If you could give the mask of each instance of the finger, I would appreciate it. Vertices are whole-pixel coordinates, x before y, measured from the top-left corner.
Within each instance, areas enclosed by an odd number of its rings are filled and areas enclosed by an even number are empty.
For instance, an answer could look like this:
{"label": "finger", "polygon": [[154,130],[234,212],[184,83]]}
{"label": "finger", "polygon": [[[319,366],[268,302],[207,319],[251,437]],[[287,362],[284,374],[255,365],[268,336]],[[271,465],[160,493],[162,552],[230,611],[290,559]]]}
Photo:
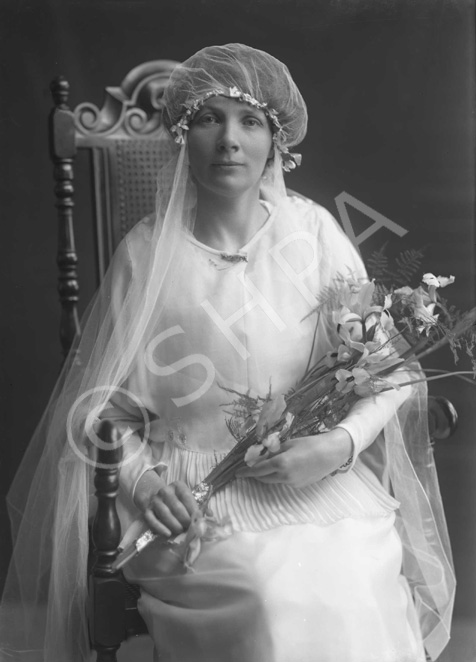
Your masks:
{"label": "finger", "polygon": [[[183,532],[188,525],[188,524],[184,527],[181,522],[170,509],[168,505],[158,496],[156,496],[150,501],[149,508],[157,519],[170,530],[172,534],[177,535]],[[185,516],[189,519],[188,512]]]}
{"label": "finger", "polygon": [[168,508],[170,512],[181,525],[185,530],[190,524],[191,520],[191,516],[189,512],[185,506],[180,500],[177,499],[165,504]]}
{"label": "finger", "polygon": [[191,490],[188,486],[183,483],[178,483],[176,486],[176,494],[179,499],[184,506],[190,516],[200,508]]}
{"label": "finger", "polygon": [[184,528],[184,529],[188,527],[190,523],[190,515],[188,510],[176,492],[176,486],[168,486],[159,491],[157,496],[166,506],[172,515]]}
{"label": "finger", "polygon": [[256,477],[254,478],[258,481],[265,484],[280,484],[285,483],[285,482],[280,474],[276,473],[274,473],[269,475]]}
{"label": "finger", "polygon": [[291,438],[293,439],[289,439],[282,442],[279,450],[278,453],[282,453],[292,449],[296,446],[296,442],[303,438]]}
{"label": "finger", "polygon": [[259,477],[269,475],[276,472],[279,468],[279,463],[273,458],[269,460],[264,460],[256,464],[252,467],[245,468],[238,471],[236,475],[239,477]]}
{"label": "finger", "polygon": [[[235,473],[236,477],[241,478],[253,477],[258,475],[258,471],[261,467],[257,464],[249,467],[245,467],[240,469]],[[271,473],[266,470],[266,465],[265,468],[265,473]]]}
{"label": "finger", "polygon": [[154,533],[156,533],[166,538],[170,538],[172,536],[172,532],[161,522],[156,518],[153,512],[148,508],[144,513],[144,518],[147,523]]}

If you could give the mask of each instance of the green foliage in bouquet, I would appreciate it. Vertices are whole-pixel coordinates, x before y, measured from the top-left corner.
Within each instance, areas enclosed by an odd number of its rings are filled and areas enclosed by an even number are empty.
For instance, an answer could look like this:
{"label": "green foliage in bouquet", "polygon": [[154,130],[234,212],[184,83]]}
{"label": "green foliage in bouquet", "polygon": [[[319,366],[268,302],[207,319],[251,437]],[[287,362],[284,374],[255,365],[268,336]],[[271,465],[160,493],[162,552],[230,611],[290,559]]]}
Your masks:
{"label": "green foliage in bouquet", "polygon": [[418,249],[410,249],[401,251],[397,257],[392,260],[387,254],[388,241],[380,249],[373,251],[366,262],[366,266],[370,279],[375,281],[378,294],[386,293],[398,287],[410,286],[419,272],[421,273],[425,250],[424,248]]}

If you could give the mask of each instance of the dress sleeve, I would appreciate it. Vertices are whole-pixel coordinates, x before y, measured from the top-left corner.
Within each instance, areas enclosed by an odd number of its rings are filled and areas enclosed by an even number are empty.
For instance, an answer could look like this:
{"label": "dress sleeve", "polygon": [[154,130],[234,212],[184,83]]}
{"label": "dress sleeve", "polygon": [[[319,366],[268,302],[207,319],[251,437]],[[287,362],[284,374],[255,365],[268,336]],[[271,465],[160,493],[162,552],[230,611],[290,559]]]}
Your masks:
{"label": "dress sleeve", "polygon": [[[133,499],[137,483],[145,472],[164,464],[154,458],[151,447],[147,440],[147,426],[153,423],[154,415],[147,411],[140,403],[139,394],[128,388],[127,380],[116,390],[99,417],[100,421],[106,419],[112,422],[121,434],[122,458],[119,476],[120,487]],[[115,254],[112,266],[111,289],[111,314],[114,327],[114,333],[121,334],[121,311],[129,282],[132,277],[133,265],[128,243],[128,236],[122,241]]]}
{"label": "dress sleeve", "polygon": [[[400,406],[410,397],[412,387],[406,386],[401,388],[382,392],[373,396],[365,397],[355,403],[350,410],[345,419],[336,426],[344,429],[351,435],[353,446],[352,461],[346,466],[346,470],[350,470],[354,465],[360,453],[371,445],[385,426],[397,412]],[[395,371],[391,378],[386,379],[397,383],[408,379],[407,373],[399,373]]]}
{"label": "dress sleeve", "polygon": [[127,389],[120,389],[111,397],[100,418],[109,420],[118,430],[121,436],[122,458],[119,476],[119,482],[121,487],[133,501],[137,484],[144,473],[160,466],[167,466],[164,462],[157,460],[153,455],[151,447],[147,441],[146,426],[148,422],[148,413],[139,407],[127,394]]}

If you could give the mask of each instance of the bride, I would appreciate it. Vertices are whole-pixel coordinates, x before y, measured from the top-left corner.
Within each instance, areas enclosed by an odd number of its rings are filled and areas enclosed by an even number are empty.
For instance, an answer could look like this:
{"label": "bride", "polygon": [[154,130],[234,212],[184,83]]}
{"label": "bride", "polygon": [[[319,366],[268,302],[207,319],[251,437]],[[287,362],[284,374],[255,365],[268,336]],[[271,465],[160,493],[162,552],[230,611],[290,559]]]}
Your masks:
{"label": "bride", "polygon": [[[238,43],[202,49],[174,71],[164,97],[166,126],[175,144],[174,158],[159,172],[156,215],[140,222],[125,238],[91,309],[80,349],[84,367],[67,366],[36,436],[47,434],[46,445],[34,442],[23,464],[23,475],[40,460],[26,505],[16,502],[20,477],[12,490],[11,502],[23,516],[4,605],[6,659],[85,660],[89,656],[85,618],[88,497],[94,454],[93,418],[108,418],[125,432],[118,504],[123,531],[140,515],[160,537],[125,568],[127,578],[141,586],[140,610],[155,644],[155,659],[170,662],[424,662],[426,653],[435,661],[448,639],[454,587],[450,551],[430,453],[423,451],[425,474],[412,466],[405,442],[427,448],[424,388],[405,388],[362,399],[331,432],[288,440],[275,455],[244,470],[209,502],[216,518],[230,521],[234,533],[224,541],[205,543],[192,571],[164,563],[161,542],[186,530],[197,507],[191,490],[235,444],[224,419],[225,388],[262,395],[287,392],[303,374],[310,356],[321,357],[336,344],[331,330],[308,314],[340,274],[362,281],[367,277],[361,259],[330,214],[314,202],[286,194],[282,172],[298,165],[301,158],[288,150],[303,140],[307,126],[307,108],[286,66],[268,54]],[[48,615],[20,645],[7,609],[21,590],[24,602],[48,600]],[[42,542],[32,554],[31,539]]]}

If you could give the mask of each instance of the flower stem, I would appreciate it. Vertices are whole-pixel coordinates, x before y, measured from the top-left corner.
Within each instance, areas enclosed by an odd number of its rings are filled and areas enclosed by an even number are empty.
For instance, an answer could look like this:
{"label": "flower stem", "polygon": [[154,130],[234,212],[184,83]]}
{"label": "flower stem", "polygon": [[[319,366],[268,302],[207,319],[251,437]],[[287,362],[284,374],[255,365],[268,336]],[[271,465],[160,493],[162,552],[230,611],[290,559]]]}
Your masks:
{"label": "flower stem", "polygon": [[[422,382],[426,382],[445,378],[450,377],[464,375],[474,375],[473,371],[462,371],[450,372],[430,377],[426,377],[419,379],[411,380],[406,382],[402,382],[398,383],[398,387],[402,387]],[[476,381],[468,380],[466,378],[465,382],[466,381],[470,382],[474,386],[476,386]],[[382,391],[392,390],[392,386],[382,389]]]}

